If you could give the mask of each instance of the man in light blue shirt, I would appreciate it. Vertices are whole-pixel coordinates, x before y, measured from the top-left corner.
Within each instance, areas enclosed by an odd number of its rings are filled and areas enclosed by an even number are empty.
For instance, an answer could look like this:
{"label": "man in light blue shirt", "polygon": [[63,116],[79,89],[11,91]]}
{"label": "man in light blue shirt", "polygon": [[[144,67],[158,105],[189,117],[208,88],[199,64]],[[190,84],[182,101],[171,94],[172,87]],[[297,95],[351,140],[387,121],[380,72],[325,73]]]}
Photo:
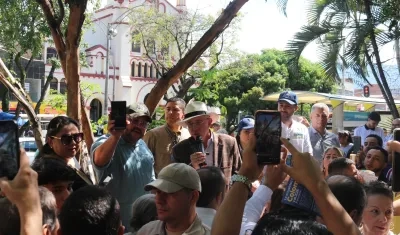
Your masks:
{"label": "man in light blue shirt", "polygon": [[328,122],[329,112],[329,108],[326,104],[322,103],[317,103],[312,106],[311,113],[311,126],[309,127],[309,131],[310,139],[313,150],[313,157],[317,159],[320,163],[322,161],[324,152],[328,148],[334,146],[340,148],[339,140],[336,134],[327,131],[326,128]]}
{"label": "man in light blue shirt", "polygon": [[109,120],[108,125],[109,134],[101,137],[91,146],[91,158],[100,184],[108,182],[105,186],[118,201],[120,205],[122,222],[126,229],[129,230],[129,222],[131,218],[132,209],[132,205],[137,198],[147,193],[143,187],[155,179],[154,168],[154,159],[152,154],[142,139],[151,120],[150,114],[146,106],[140,103],[127,106],[127,125],[125,130],[114,130],[115,120]]}

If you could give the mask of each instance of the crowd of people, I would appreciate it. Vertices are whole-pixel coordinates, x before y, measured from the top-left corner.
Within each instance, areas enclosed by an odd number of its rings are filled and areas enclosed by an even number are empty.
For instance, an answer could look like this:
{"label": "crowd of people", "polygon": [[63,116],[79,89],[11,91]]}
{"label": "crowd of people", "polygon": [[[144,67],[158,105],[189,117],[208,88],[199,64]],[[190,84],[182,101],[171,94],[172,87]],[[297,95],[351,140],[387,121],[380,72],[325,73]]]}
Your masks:
{"label": "crowd of people", "polygon": [[[394,216],[400,214],[400,204],[391,188],[393,152],[400,152],[400,143],[393,140],[393,135],[384,136],[382,128],[378,127],[380,116],[375,112],[370,113],[365,125],[356,128],[353,134],[343,129],[336,134],[327,130],[329,107],[321,102],[312,106],[309,123],[306,118],[296,119],[294,115],[298,108],[298,100],[295,93],[288,91],[281,93],[278,100],[278,110],[281,115],[281,162],[277,165],[258,166],[255,149],[256,139],[254,133],[255,119],[248,115],[239,122],[236,137],[222,132],[218,114],[210,111],[204,102],[192,100],[188,103],[179,98],[171,98],[165,105],[165,125],[147,131],[152,119],[148,108],[142,103],[130,104],[126,109],[126,130],[114,130],[114,120],[108,120],[107,133],[95,141],[87,153],[82,151],[83,135],[77,122],[69,117],[59,116],[50,121],[45,144],[31,166],[25,153],[21,150],[20,169],[15,179],[0,179],[0,235],[50,235],[123,235],[164,235],[241,234],[342,234],[389,235],[396,231]],[[303,197],[307,191],[308,200],[317,210],[309,210],[299,203],[288,203],[284,196]],[[363,147],[355,152],[352,136],[360,136]],[[400,119],[394,119],[392,128],[400,127]]]}

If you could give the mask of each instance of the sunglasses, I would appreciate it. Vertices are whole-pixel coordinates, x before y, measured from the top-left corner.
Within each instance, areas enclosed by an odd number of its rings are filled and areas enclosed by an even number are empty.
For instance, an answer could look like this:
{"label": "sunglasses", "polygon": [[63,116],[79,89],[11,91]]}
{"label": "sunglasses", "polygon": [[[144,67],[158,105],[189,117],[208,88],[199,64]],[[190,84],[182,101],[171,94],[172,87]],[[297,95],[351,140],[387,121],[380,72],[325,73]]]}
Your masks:
{"label": "sunglasses", "polygon": [[74,139],[75,143],[79,143],[83,140],[84,134],[82,133],[77,133],[75,134],[67,135],[63,135],[60,137],[55,136],[51,136],[51,138],[55,139],[59,139],[63,145],[70,145]]}

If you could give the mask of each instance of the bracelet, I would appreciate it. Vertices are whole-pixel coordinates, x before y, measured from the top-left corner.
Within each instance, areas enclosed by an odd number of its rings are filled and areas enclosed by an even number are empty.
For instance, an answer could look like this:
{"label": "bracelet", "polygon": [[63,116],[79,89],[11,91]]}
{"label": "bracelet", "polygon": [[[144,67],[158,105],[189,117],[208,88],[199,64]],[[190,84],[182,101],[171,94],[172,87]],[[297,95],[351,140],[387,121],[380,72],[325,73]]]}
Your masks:
{"label": "bracelet", "polygon": [[246,177],[245,176],[236,174],[231,177],[231,185],[232,187],[233,183],[238,182],[245,184],[249,190],[250,192],[252,188],[252,182]]}

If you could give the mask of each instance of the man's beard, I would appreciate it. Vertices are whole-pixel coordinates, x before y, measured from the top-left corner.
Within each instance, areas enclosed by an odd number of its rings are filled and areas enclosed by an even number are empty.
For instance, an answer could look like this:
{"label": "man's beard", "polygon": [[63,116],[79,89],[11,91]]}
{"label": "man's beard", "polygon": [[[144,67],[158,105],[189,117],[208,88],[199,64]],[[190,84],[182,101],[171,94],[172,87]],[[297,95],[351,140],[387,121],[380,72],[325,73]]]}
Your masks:
{"label": "man's beard", "polygon": [[[144,134],[139,128],[132,128],[132,130],[126,130],[123,136],[125,141],[133,144],[137,142],[139,139],[143,138]],[[137,136],[138,135],[140,136]]]}

